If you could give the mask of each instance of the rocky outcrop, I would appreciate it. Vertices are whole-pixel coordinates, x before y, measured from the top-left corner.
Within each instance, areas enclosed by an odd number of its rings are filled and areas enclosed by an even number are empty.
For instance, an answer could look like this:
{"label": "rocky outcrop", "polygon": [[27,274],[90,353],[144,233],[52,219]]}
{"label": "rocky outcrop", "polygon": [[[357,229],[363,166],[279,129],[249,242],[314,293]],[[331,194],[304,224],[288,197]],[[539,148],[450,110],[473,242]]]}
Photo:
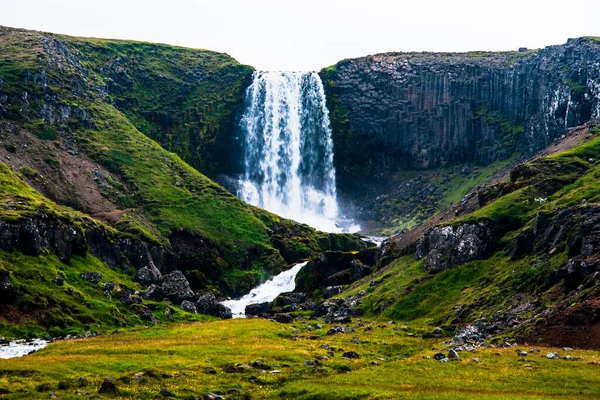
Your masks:
{"label": "rocky outcrop", "polygon": [[538,51],[494,53],[488,52],[454,53],[388,53],[343,61],[321,72],[326,88],[333,126],[337,168],[341,175],[356,171],[356,166],[369,166],[371,176],[392,166],[419,169],[469,162],[484,164],[511,156],[516,151],[532,152],[544,147],[554,139],[564,134],[566,129],[580,125],[600,115],[600,41],[590,38],[571,39],[564,45],[547,47]]}
{"label": "rocky outcrop", "polygon": [[493,230],[489,223],[483,222],[477,223],[466,223],[455,227],[451,226],[435,227],[429,230],[417,244],[416,253],[416,259],[426,258],[424,269],[430,272],[437,272],[463,264],[470,261],[487,258],[495,247],[494,234]]}
{"label": "rocky outcrop", "polygon": [[203,314],[210,315],[218,317],[222,319],[228,319],[232,318],[232,313],[230,309],[221,304],[217,302],[215,296],[212,294],[202,294],[196,303],[196,308],[198,313]]}
{"label": "rocky outcrop", "polygon": [[324,253],[319,257],[308,262],[306,266],[301,269],[296,278],[296,285],[295,292],[301,292],[312,293],[315,289],[333,286],[349,284],[362,278],[370,274],[375,263],[376,247],[358,252],[349,252],[329,251]]}
{"label": "rocky outcrop", "polygon": [[0,220],[0,249],[8,251],[14,250],[21,251],[23,254],[36,256],[41,254],[44,251],[48,251],[54,254],[63,262],[69,262],[72,255],[85,255],[87,248],[83,234],[80,228],[63,222],[57,219],[48,217],[42,215],[38,218],[25,219],[14,223]]}
{"label": "rocky outcrop", "polygon": [[549,287],[563,281],[565,294],[590,287],[600,278],[600,263],[596,257],[600,252],[600,208],[593,206],[584,206],[582,207],[564,209],[552,214],[538,213],[532,223],[518,235],[512,255],[513,260],[519,259],[529,255],[536,254],[540,255],[556,253],[558,250],[567,248],[567,254],[569,258],[566,264],[551,272],[546,278],[545,286]]}

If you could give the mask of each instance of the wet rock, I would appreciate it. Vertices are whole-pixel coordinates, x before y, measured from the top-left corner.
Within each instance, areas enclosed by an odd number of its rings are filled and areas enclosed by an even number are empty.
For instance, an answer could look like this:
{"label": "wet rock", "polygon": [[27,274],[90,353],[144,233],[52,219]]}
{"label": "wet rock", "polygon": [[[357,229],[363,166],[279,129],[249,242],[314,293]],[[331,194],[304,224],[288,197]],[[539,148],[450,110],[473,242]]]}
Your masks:
{"label": "wet rock", "polygon": [[248,315],[257,315],[267,313],[269,312],[271,303],[269,302],[262,302],[264,303],[249,304],[245,309],[245,314]]}
{"label": "wet rock", "polygon": [[278,307],[281,307],[289,305],[304,303],[306,299],[306,294],[301,292],[296,293],[292,292],[288,292],[286,293],[282,293],[278,295],[275,301]]}
{"label": "wet rock", "polygon": [[98,393],[103,394],[114,394],[118,393],[118,389],[114,383],[114,378],[105,378],[103,383],[98,391]]}
{"label": "wet rock", "polygon": [[102,277],[102,274],[97,272],[85,272],[80,274],[80,277],[84,280],[93,283],[98,283]]}
{"label": "wet rock", "polygon": [[214,294],[202,294],[196,303],[197,312],[201,314],[210,315],[218,317],[222,319],[228,319],[232,318],[232,313],[230,309],[221,304],[216,301]]}
{"label": "wet rock", "polygon": [[162,286],[164,292],[164,296],[178,304],[185,300],[192,300],[195,296],[190,287],[189,283],[182,272],[178,270],[176,270],[164,276]]}

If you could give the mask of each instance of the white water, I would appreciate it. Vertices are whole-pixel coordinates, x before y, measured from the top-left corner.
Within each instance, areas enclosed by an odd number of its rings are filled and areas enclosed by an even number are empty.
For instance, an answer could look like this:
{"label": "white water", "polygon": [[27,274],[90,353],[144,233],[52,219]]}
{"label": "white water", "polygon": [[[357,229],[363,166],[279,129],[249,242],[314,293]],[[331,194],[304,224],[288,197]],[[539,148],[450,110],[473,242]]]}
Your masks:
{"label": "white water", "polygon": [[246,94],[246,108],[240,124],[244,142],[244,162],[245,172],[239,186],[239,197],[249,203],[266,209],[284,217],[308,224],[320,230],[330,232],[357,232],[360,227],[348,221],[344,223],[340,217],[337,199],[335,169],[333,165],[333,143],[328,110],[326,106],[323,86],[317,72],[255,72],[252,83]]}
{"label": "white water", "polygon": [[24,356],[33,352],[41,349],[47,346],[47,341],[39,339],[35,339],[30,342],[26,342],[23,340],[12,341],[7,345],[0,346],[0,359],[6,359]]}
{"label": "white water", "polygon": [[245,309],[247,305],[268,302],[272,301],[281,293],[293,291],[295,287],[295,278],[300,269],[308,263],[304,262],[295,265],[290,269],[283,272],[255,288],[251,292],[239,299],[235,300],[228,300],[221,303],[232,310],[233,318],[241,318],[245,317]]}

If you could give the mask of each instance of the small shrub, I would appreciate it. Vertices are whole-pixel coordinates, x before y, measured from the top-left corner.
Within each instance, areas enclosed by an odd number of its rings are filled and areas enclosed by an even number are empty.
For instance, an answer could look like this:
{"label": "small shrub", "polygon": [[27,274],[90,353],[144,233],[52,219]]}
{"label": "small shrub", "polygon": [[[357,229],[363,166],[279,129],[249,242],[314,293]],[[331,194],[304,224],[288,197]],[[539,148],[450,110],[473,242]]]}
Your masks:
{"label": "small shrub", "polygon": [[17,149],[17,148],[16,144],[12,143],[8,143],[4,145],[4,146],[7,151],[11,153],[16,153]]}
{"label": "small shrub", "polygon": [[31,179],[36,177],[38,175],[38,171],[28,166],[24,166],[20,168],[20,172],[25,176]]}
{"label": "small shrub", "polygon": [[35,390],[40,393],[45,392],[51,391],[53,388],[53,387],[50,383],[46,382],[41,384],[40,384],[35,387]]}

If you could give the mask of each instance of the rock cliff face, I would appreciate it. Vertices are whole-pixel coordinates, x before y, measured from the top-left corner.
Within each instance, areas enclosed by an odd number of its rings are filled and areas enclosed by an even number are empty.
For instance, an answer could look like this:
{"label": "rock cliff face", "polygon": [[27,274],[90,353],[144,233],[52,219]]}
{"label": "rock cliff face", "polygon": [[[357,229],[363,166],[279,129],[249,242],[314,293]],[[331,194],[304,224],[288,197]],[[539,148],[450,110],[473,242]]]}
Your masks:
{"label": "rock cliff face", "polygon": [[493,53],[488,52],[454,53],[390,53],[343,61],[321,72],[325,85],[332,117],[338,174],[345,176],[367,167],[371,174],[392,168],[423,169],[469,162],[486,165],[496,160],[508,158],[515,152],[528,153],[538,150],[564,134],[568,128],[577,126],[600,116],[600,40],[595,38],[570,39],[565,45],[547,47],[536,51]]}

